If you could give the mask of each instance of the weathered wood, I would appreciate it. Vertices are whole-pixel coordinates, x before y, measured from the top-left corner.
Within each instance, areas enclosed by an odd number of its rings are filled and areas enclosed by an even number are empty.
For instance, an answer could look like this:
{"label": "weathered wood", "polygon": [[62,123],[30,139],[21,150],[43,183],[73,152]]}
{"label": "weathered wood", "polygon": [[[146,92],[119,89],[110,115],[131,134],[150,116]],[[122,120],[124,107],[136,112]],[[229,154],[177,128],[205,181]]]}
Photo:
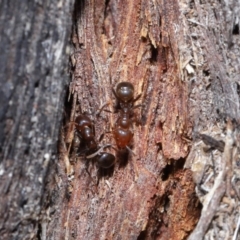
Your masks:
{"label": "weathered wood", "polygon": [[[165,0],[161,1],[92,1],[75,1],[73,16],[73,29],[70,24],[71,2],[38,1],[34,3],[6,1],[2,3],[0,11],[1,31],[0,79],[1,91],[0,129],[1,157],[0,173],[1,181],[0,235],[4,239],[32,239],[186,239],[194,228],[191,238],[219,239],[236,238],[239,225],[239,183],[240,179],[239,158],[239,62],[239,32],[238,13],[240,6],[238,2],[221,3],[216,0],[210,2]],[[94,120],[97,139],[105,132],[101,145],[114,142],[111,131],[120,113],[114,113],[115,98],[111,88],[121,81],[128,81],[134,84],[136,96],[142,94],[137,103],[143,106],[134,110],[141,121],[141,125],[133,124],[134,139],[131,147],[135,154],[122,156],[113,149],[108,150],[117,156],[117,162],[112,175],[100,178],[99,186],[95,185],[99,172],[95,165],[89,167],[91,178],[86,171],[86,158],[76,155],[77,142],[72,142],[74,151],[68,152],[73,132],[67,131],[75,126],[71,122],[80,111],[89,114]],[[68,81],[66,64],[68,60],[67,42],[71,28],[74,50],[71,60],[72,81],[70,87],[70,101],[65,101],[64,86]],[[99,117],[94,116],[101,105],[111,103],[105,107],[113,113],[102,111]],[[199,140],[199,135],[211,140],[208,148]],[[65,103],[63,127],[59,133],[63,103]],[[226,117],[232,127],[226,138]],[[211,146],[211,142],[222,144],[219,152]],[[204,207],[200,218],[201,209],[198,197]],[[59,138],[59,159],[56,149]]]}
{"label": "weathered wood", "polygon": [[1,148],[0,157],[1,161],[0,168],[0,190],[1,194],[0,201],[0,239],[35,239],[41,235],[41,217],[43,205],[43,196],[50,167],[54,168],[57,163],[57,143],[59,135],[59,129],[62,118],[63,107],[65,91],[68,84],[68,57],[67,48],[69,41],[71,26],[72,1],[47,1],[1,1],[0,12],[0,46],[1,50],[0,59],[0,144]]}
{"label": "weathered wood", "polygon": [[[121,159],[114,149],[110,151],[117,156],[117,163],[112,176],[107,179],[101,178],[99,185],[95,186],[97,171],[95,167],[91,168],[91,175],[94,179],[90,178],[85,169],[86,158],[80,156],[74,166],[75,177],[72,183],[72,193],[68,201],[65,195],[56,200],[58,208],[49,226],[47,235],[55,239],[161,239],[184,239],[193,228],[197,221],[200,209],[195,195],[191,172],[183,169],[183,164],[189,150],[189,144],[187,140],[191,137],[191,124],[188,115],[188,82],[180,63],[179,43],[184,43],[183,27],[180,18],[179,4],[175,1],[158,2],[148,1],[87,1],[79,3],[75,9],[77,18],[73,38],[75,49],[72,62],[74,63],[71,90],[78,98],[76,116],[81,111],[92,115],[95,123],[97,139],[102,133],[109,131],[116,121],[119,114],[102,112],[100,117],[96,119],[95,114],[99,107],[108,101],[112,102],[107,108],[113,112],[116,100],[111,88],[121,81],[128,81],[134,84],[136,97],[141,92],[142,96],[136,104],[143,104],[143,108],[134,110],[141,119],[142,125],[133,124],[134,139],[132,148],[136,155],[128,154],[126,166],[119,168]],[[72,173],[64,150],[61,160],[61,169],[67,164],[67,173]],[[111,133],[104,136],[103,143],[115,143]],[[67,187],[64,181],[59,190]]]}
{"label": "weathered wood", "polygon": [[197,136],[196,132],[200,132],[217,140],[220,144],[224,142],[224,149],[219,149],[220,151],[212,151],[213,147],[212,143],[207,147],[196,139],[187,160],[187,164],[191,163],[194,179],[198,187],[196,189],[203,206],[201,217],[197,225],[189,239],[237,239],[239,213],[239,194],[240,190],[239,185],[240,173],[238,164],[239,146],[239,93],[237,89],[239,84],[239,72],[238,68],[239,50],[239,31],[235,31],[239,28],[238,20],[240,4],[235,1],[226,3],[216,1],[208,2],[195,0],[191,11],[187,13],[188,19],[191,23],[188,30],[191,41],[195,64],[197,70],[193,75],[190,91],[190,107],[195,129],[193,137]]}

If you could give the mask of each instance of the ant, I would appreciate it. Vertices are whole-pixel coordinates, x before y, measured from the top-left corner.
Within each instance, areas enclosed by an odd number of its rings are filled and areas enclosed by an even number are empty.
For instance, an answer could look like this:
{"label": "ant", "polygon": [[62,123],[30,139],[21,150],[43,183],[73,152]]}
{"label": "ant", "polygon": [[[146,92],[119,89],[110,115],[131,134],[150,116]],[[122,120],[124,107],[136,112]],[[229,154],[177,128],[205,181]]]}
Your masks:
{"label": "ant", "polygon": [[[86,171],[92,180],[95,182],[91,176],[89,170],[89,166],[90,162],[95,163],[98,169],[98,179],[96,185],[98,185],[101,176],[109,175],[113,173],[115,162],[115,156],[112,154],[104,151],[104,149],[111,146],[110,144],[105,145],[100,147],[95,139],[95,129],[93,121],[89,117],[82,113],[81,109],[80,107],[80,112],[76,118],[75,116],[77,105],[77,93],[73,93],[73,99],[69,123],[67,124],[68,128],[65,135],[62,131],[62,138],[63,158],[65,165],[68,179],[67,188],[67,195],[70,196],[73,190],[73,186],[72,182],[74,178],[74,168],[73,170],[74,161],[79,153],[80,146],[84,144],[84,154],[86,162]],[[97,116],[99,116],[104,106],[100,110]],[[70,87],[70,93],[73,91]],[[71,158],[69,157],[71,152]]]}
{"label": "ant", "polygon": [[136,121],[136,119],[132,119],[133,114],[134,116],[133,109],[141,106],[142,105],[133,106],[136,101],[141,97],[140,93],[134,100],[134,89],[133,85],[129,82],[121,82],[117,85],[116,90],[112,89],[114,94],[116,98],[119,102],[120,108],[120,115],[116,123],[113,131],[113,135],[115,139],[117,145],[119,149],[123,149],[127,148],[131,153],[132,151],[128,145],[129,145],[133,137],[133,133],[130,129],[131,126],[133,121]]}
{"label": "ant", "polygon": [[[104,148],[112,146],[108,144],[103,146],[99,148],[99,147],[95,139],[95,134],[94,125],[90,118],[83,114],[80,114],[75,120],[75,127],[77,130],[77,134],[81,140],[82,140],[85,145],[86,149],[86,159],[93,159],[96,161],[97,165],[100,169],[108,169],[112,167],[115,163],[115,157],[113,154],[106,152],[103,151]],[[89,174],[88,170],[87,171]]]}

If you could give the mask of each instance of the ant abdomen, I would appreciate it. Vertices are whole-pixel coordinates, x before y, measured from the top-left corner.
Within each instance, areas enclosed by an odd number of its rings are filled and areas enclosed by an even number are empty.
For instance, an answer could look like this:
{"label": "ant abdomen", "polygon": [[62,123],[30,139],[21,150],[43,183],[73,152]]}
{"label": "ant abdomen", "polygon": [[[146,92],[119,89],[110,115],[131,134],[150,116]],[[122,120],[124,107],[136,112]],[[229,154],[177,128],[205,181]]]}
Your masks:
{"label": "ant abdomen", "polygon": [[118,147],[118,148],[122,149],[127,147],[131,141],[133,137],[133,133],[127,128],[126,129],[124,128],[116,127],[113,131],[114,138]]}
{"label": "ant abdomen", "polygon": [[113,154],[106,152],[102,152],[104,153],[101,153],[97,160],[97,163],[100,168],[108,169],[108,168],[112,167],[115,163],[115,156]]}

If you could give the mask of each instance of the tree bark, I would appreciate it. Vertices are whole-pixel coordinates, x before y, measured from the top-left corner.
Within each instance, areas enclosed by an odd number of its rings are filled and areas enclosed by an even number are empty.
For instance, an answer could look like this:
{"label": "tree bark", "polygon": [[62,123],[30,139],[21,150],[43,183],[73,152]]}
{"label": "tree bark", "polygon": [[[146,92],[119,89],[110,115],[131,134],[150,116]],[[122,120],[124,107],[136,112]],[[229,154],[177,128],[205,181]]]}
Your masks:
{"label": "tree bark", "polygon": [[57,160],[57,144],[59,137],[59,129],[62,118],[65,91],[68,84],[68,56],[71,27],[72,1],[59,1],[56,5],[54,1],[6,1],[2,0],[0,6],[0,27],[1,37],[0,46],[1,50],[0,59],[0,100],[1,104],[0,113],[0,157],[1,161],[0,168],[0,189],[1,194],[0,201],[0,239],[35,239],[41,235],[41,221],[44,199],[44,190],[47,183],[49,168],[56,168]]}
{"label": "tree bark", "polygon": [[[75,176],[69,182],[68,190],[72,192],[68,200],[64,194],[57,201],[58,210],[48,228],[48,235],[56,239],[185,239],[198,221],[200,206],[194,191],[195,186],[192,178],[191,171],[183,169],[184,162],[189,151],[189,144],[188,140],[191,136],[191,123],[188,111],[188,78],[186,70],[181,65],[186,60],[179,48],[185,41],[179,5],[176,1],[157,2],[147,1],[124,1],[119,2],[111,1],[84,1],[75,6],[75,12],[76,20],[73,33],[74,53],[72,58],[73,66],[72,81],[70,91],[73,95],[73,108],[76,114],[85,113],[93,116],[96,130],[96,139],[104,132],[109,132],[114,125],[119,115],[113,112],[116,101],[112,89],[118,82],[129,81],[135,86],[135,97],[141,93],[141,99],[135,104],[142,104],[141,109],[133,110],[141,119],[141,125],[133,124],[134,138],[132,148],[135,154],[127,154],[126,158],[127,166],[121,167],[122,156],[112,148],[111,152],[117,156],[117,162],[112,176],[108,178],[101,178],[98,187],[94,186],[98,175],[96,166],[91,168],[91,177],[87,174],[84,157],[78,157],[74,166]],[[61,169],[65,167],[70,180],[72,170],[68,158],[73,162],[70,155],[66,154],[68,143],[67,131],[62,148]],[[98,119],[95,115],[100,106],[110,101],[112,103],[107,107],[112,113],[102,111],[101,115]],[[105,134],[102,145],[109,143],[114,144],[114,140],[111,134]],[[69,122],[75,120],[72,113]],[[66,187],[66,183],[61,185],[60,189]],[[74,96],[78,101],[75,106]]]}
{"label": "tree bark", "polygon": [[[67,42],[71,27],[70,22],[71,2],[38,2],[31,5],[24,1],[17,4],[3,2],[1,9],[1,23],[10,22],[1,27],[2,48],[1,63],[1,93],[0,140],[2,144],[0,172],[1,180],[1,236],[5,239],[139,239],[229,239],[236,239],[239,226],[239,182],[240,178],[239,159],[239,25],[239,2],[210,2],[165,0],[161,1],[90,1],[75,1],[73,14],[71,72],[72,78],[66,102],[64,95],[64,87],[67,82],[66,65],[68,57]],[[73,122],[78,114],[84,113],[93,119],[97,141],[104,133],[100,146],[108,143],[116,145],[111,132],[119,115],[115,110],[116,99],[112,90],[121,81],[131,82],[135,89],[134,95],[142,94],[136,104],[142,106],[133,110],[141,124],[133,123],[132,130],[134,134],[131,148],[134,153],[122,154],[113,148],[108,150],[116,156],[117,162],[112,172],[101,173],[95,163],[89,167],[90,175],[86,171],[87,158],[79,153],[85,149],[74,138]],[[65,105],[63,126],[59,132],[63,103]],[[100,117],[96,114],[105,103],[110,103],[101,112]],[[59,138],[59,157],[56,150]]]}

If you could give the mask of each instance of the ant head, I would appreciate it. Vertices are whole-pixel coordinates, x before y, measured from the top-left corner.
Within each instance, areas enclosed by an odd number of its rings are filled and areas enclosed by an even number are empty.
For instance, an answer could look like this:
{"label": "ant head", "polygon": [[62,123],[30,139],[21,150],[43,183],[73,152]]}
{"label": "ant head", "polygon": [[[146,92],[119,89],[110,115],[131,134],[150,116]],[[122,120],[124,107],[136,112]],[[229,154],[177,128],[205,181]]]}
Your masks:
{"label": "ant head", "polygon": [[115,156],[113,154],[105,152],[102,152],[99,156],[98,160],[97,158],[97,162],[99,166],[100,167],[106,169],[112,167],[114,165],[115,161]]}
{"label": "ant head", "polygon": [[120,101],[125,102],[127,102],[131,100],[132,99],[133,99],[134,92],[134,88],[132,84],[129,82],[121,82],[117,85],[116,92],[116,93]]}
{"label": "ant head", "polygon": [[80,115],[77,117],[76,116],[75,122],[75,126],[77,129],[77,130],[81,131],[83,130],[85,126],[92,127],[92,122],[89,117],[88,117],[85,115],[82,114]]}

